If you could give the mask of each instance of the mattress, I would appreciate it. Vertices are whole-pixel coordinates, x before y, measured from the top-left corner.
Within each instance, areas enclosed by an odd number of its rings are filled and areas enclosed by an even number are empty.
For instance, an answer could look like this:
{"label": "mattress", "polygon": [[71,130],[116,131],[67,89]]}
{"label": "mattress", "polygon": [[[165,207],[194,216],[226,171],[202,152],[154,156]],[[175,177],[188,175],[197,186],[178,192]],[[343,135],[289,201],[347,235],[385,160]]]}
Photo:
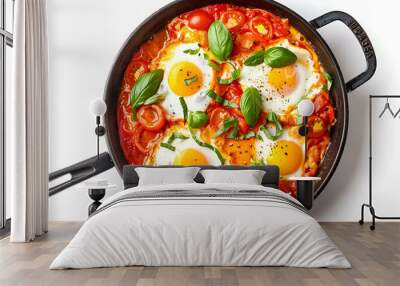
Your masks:
{"label": "mattress", "polygon": [[114,267],[138,265],[151,266],[277,266],[350,268],[350,264],[316,221],[311,217],[300,203],[290,196],[276,189],[256,185],[222,184],[192,184],[135,187],[118,193],[103,202],[101,206],[84,224],[72,240],[50,265],[51,269],[106,267]]}

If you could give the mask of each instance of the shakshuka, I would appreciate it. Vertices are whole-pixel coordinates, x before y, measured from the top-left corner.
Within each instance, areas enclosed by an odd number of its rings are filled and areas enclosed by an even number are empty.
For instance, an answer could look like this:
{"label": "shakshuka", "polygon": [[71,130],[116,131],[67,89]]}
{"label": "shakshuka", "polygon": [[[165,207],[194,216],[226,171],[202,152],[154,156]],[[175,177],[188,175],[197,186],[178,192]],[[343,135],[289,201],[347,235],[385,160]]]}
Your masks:
{"label": "shakshuka", "polygon": [[[312,46],[303,35],[292,26],[288,20],[265,10],[240,7],[226,4],[208,6],[180,15],[169,22],[167,26],[145,43],[134,53],[125,72],[118,101],[118,123],[120,142],[126,160],[132,164],[159,165],[252,165],[273,164],[279,166],[282,178],[281,187],[285,190],[293,192],[292,186],[283,180],[290,176],[315,176],[330,142],[330,129],[335,123],[335,111],[329,95],[332,82],[330,75],[325,72]],[[307,150],[305,150],[305,138],[298,133],[302,122],[297,106],[305,98],[312,99],[316,111],[308,118]]]}

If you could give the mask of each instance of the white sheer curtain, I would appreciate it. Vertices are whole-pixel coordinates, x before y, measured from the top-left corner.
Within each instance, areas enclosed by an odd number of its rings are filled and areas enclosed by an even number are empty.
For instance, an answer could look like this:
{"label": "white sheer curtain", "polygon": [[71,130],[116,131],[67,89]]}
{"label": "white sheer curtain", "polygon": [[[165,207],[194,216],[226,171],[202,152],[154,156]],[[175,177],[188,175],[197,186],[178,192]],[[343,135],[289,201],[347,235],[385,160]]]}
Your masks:
{"label": "white sheer curtain", "polygon": [[7,152],[6,160],[8,185],[11,190],[11,233],[10,242],[28,242],[47,231],[48,221],[48,130],[47,124],[48,68],[47,28],[46,0],[17,0],[15,4],[14,49],[13,91],[9,100],[9,108],[6,112],[7,136],[6,148]]}

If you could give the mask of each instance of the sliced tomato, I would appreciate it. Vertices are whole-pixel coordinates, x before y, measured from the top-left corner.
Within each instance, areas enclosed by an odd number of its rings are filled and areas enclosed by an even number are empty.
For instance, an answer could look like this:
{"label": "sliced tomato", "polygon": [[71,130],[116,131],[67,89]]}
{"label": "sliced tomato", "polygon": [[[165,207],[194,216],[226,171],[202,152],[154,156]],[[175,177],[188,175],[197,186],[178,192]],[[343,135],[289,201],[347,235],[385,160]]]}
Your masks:
{"label": "sliced tomato", "polygon": [[224,12],[221,15],[221,20],[228,29],[234,31],[232,30],[236,30],[239,28],[245,23],[246,19],[246,15],[240,11],[238,10],[231,9]]}
{"label": "sliced tomato", "polygon": [[260,41],[264,41],[264,42],[268,41],[272,38],[273,34],[273,27],[271,21],[267,18],[263,16],[257,16],[253,18],[252,18],[250,23],[250,27],[251,31],[255,34]]}
{"label": "sliced tomato", "polygon": [[166,121],[165,115],[163,110],[159,105],[155,104],[150,104],[152,105],[142,105],[137,111],[137,118],[139,122],[143,127],[145,129],[151,131],[158,131],[162,129],[165,125]]}
{"label": "sliced tomato", "polygon": [[125,83],[129,85],[131,89],[134,83],[140,75],[146,72],[148,72],[148,64],[146,61],[139,59],[133,59],[129,64],[124,74],[124,79]]}
{"label": "sliced tomato", "polygon": [[135,130],[134,139],[134,141],[135,145],[139,151],[145,154],[149,151],[151,146],[160,138],[161,138],[161,132],[157,132],[149,131],[143,128],[144,127],[140,125],[139,124]]}
{"label": "sliced tomato", "polygon": [[230,116],[229,112],[224,108],[220,107],[218,107],[211,111],[211,113],[209,123],[211,127],[215,130],[218,130],[222,125],[224,121],[225,120],[229,118]]}
{"label": "sliced tomato", "polygon": [[129,135],[133,135],[135,132],[135,128],[136,128],[138,124],[132,120],[131,116],[125,116],[125,118],[123,118],[121,124],[122,124],[122,128],[124,132],[125,133]]}
{"label": "sliced tomato", "polygon": [[212,23],[214,20],[212,16],[207,12],[202,10],[198,10],[191,13],[190,12],[189,19],[189,27],[193,29],[202,30],[206,31]]}

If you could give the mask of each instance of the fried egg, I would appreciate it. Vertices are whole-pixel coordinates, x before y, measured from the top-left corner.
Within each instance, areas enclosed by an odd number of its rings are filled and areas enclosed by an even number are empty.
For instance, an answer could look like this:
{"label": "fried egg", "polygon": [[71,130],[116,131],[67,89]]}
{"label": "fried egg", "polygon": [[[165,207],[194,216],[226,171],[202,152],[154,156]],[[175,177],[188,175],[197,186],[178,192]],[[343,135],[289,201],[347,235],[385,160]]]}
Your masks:
{"label": "fried egg", "polygon": [[177,128],[172,128],[166,132],[164,138],[162,142],[167,143],[170,137],[173,133],[185,136],[188,139],[181,139],[175,138],[171,144],[174,150],[163,147],[161,143],[154,152],[153,155],[153,165],[180,165],[184,166],[197,165],[221,165],[218,157],[214,151],[204,147],[198,145],[192,138],[188,129],[184,127],[175,127]]}
{"label": "fried egg", "polygon": [[254,66],[243,66],[241,74],[240,83],[243,89],[251,86],[257,88],[262,97],[263,107],[263,111],[268,112],[274,112],[278,114],[285,114],[289,107],[296,104],[300,101],[302,97],[307,95],[313,85],[319,81],[320,75],[318,71],[314,68],[314,63],[312,56],[308,50],[292,45],[285,39],[278,43],[273,44],[266,49],[278,46],[286,48],[293,52],[297,56],[297,60],[294,64],[279,68],[272,68],[264,63]]}
{"label": "fried egg", "polygon": [[305,155],[304,137],[300,136],[298,133],[298,127],[293,127],[288,129],[284,129],[282,136],[275,141],[272,140],[267,137],[264,132],[260,131],[259,134],[262,138],[262,140],[257,140],[255,146],[256,150],[255,157],[257,161],[261,161],[265,164],[278,166],[280,170],[280,174],[282,177],[293,176],[301,176],[303,172],[303,167]]}
{"label": "fried egg", "polygon": [[183,98],[189,111],[205,111],[212,99],[206,95],[206,91],[210,88],[215,77],[215,73],[209,65],[205,56],[206,52],[196,43],[180,43],[178,44],[173,44],[165,49],[160,58],[158,68],[165,70],[164,77],[157,93],[165,95],[161,104],[166,112],[169,119],[174,118],[184,118],[184,114],[180,99]]}

